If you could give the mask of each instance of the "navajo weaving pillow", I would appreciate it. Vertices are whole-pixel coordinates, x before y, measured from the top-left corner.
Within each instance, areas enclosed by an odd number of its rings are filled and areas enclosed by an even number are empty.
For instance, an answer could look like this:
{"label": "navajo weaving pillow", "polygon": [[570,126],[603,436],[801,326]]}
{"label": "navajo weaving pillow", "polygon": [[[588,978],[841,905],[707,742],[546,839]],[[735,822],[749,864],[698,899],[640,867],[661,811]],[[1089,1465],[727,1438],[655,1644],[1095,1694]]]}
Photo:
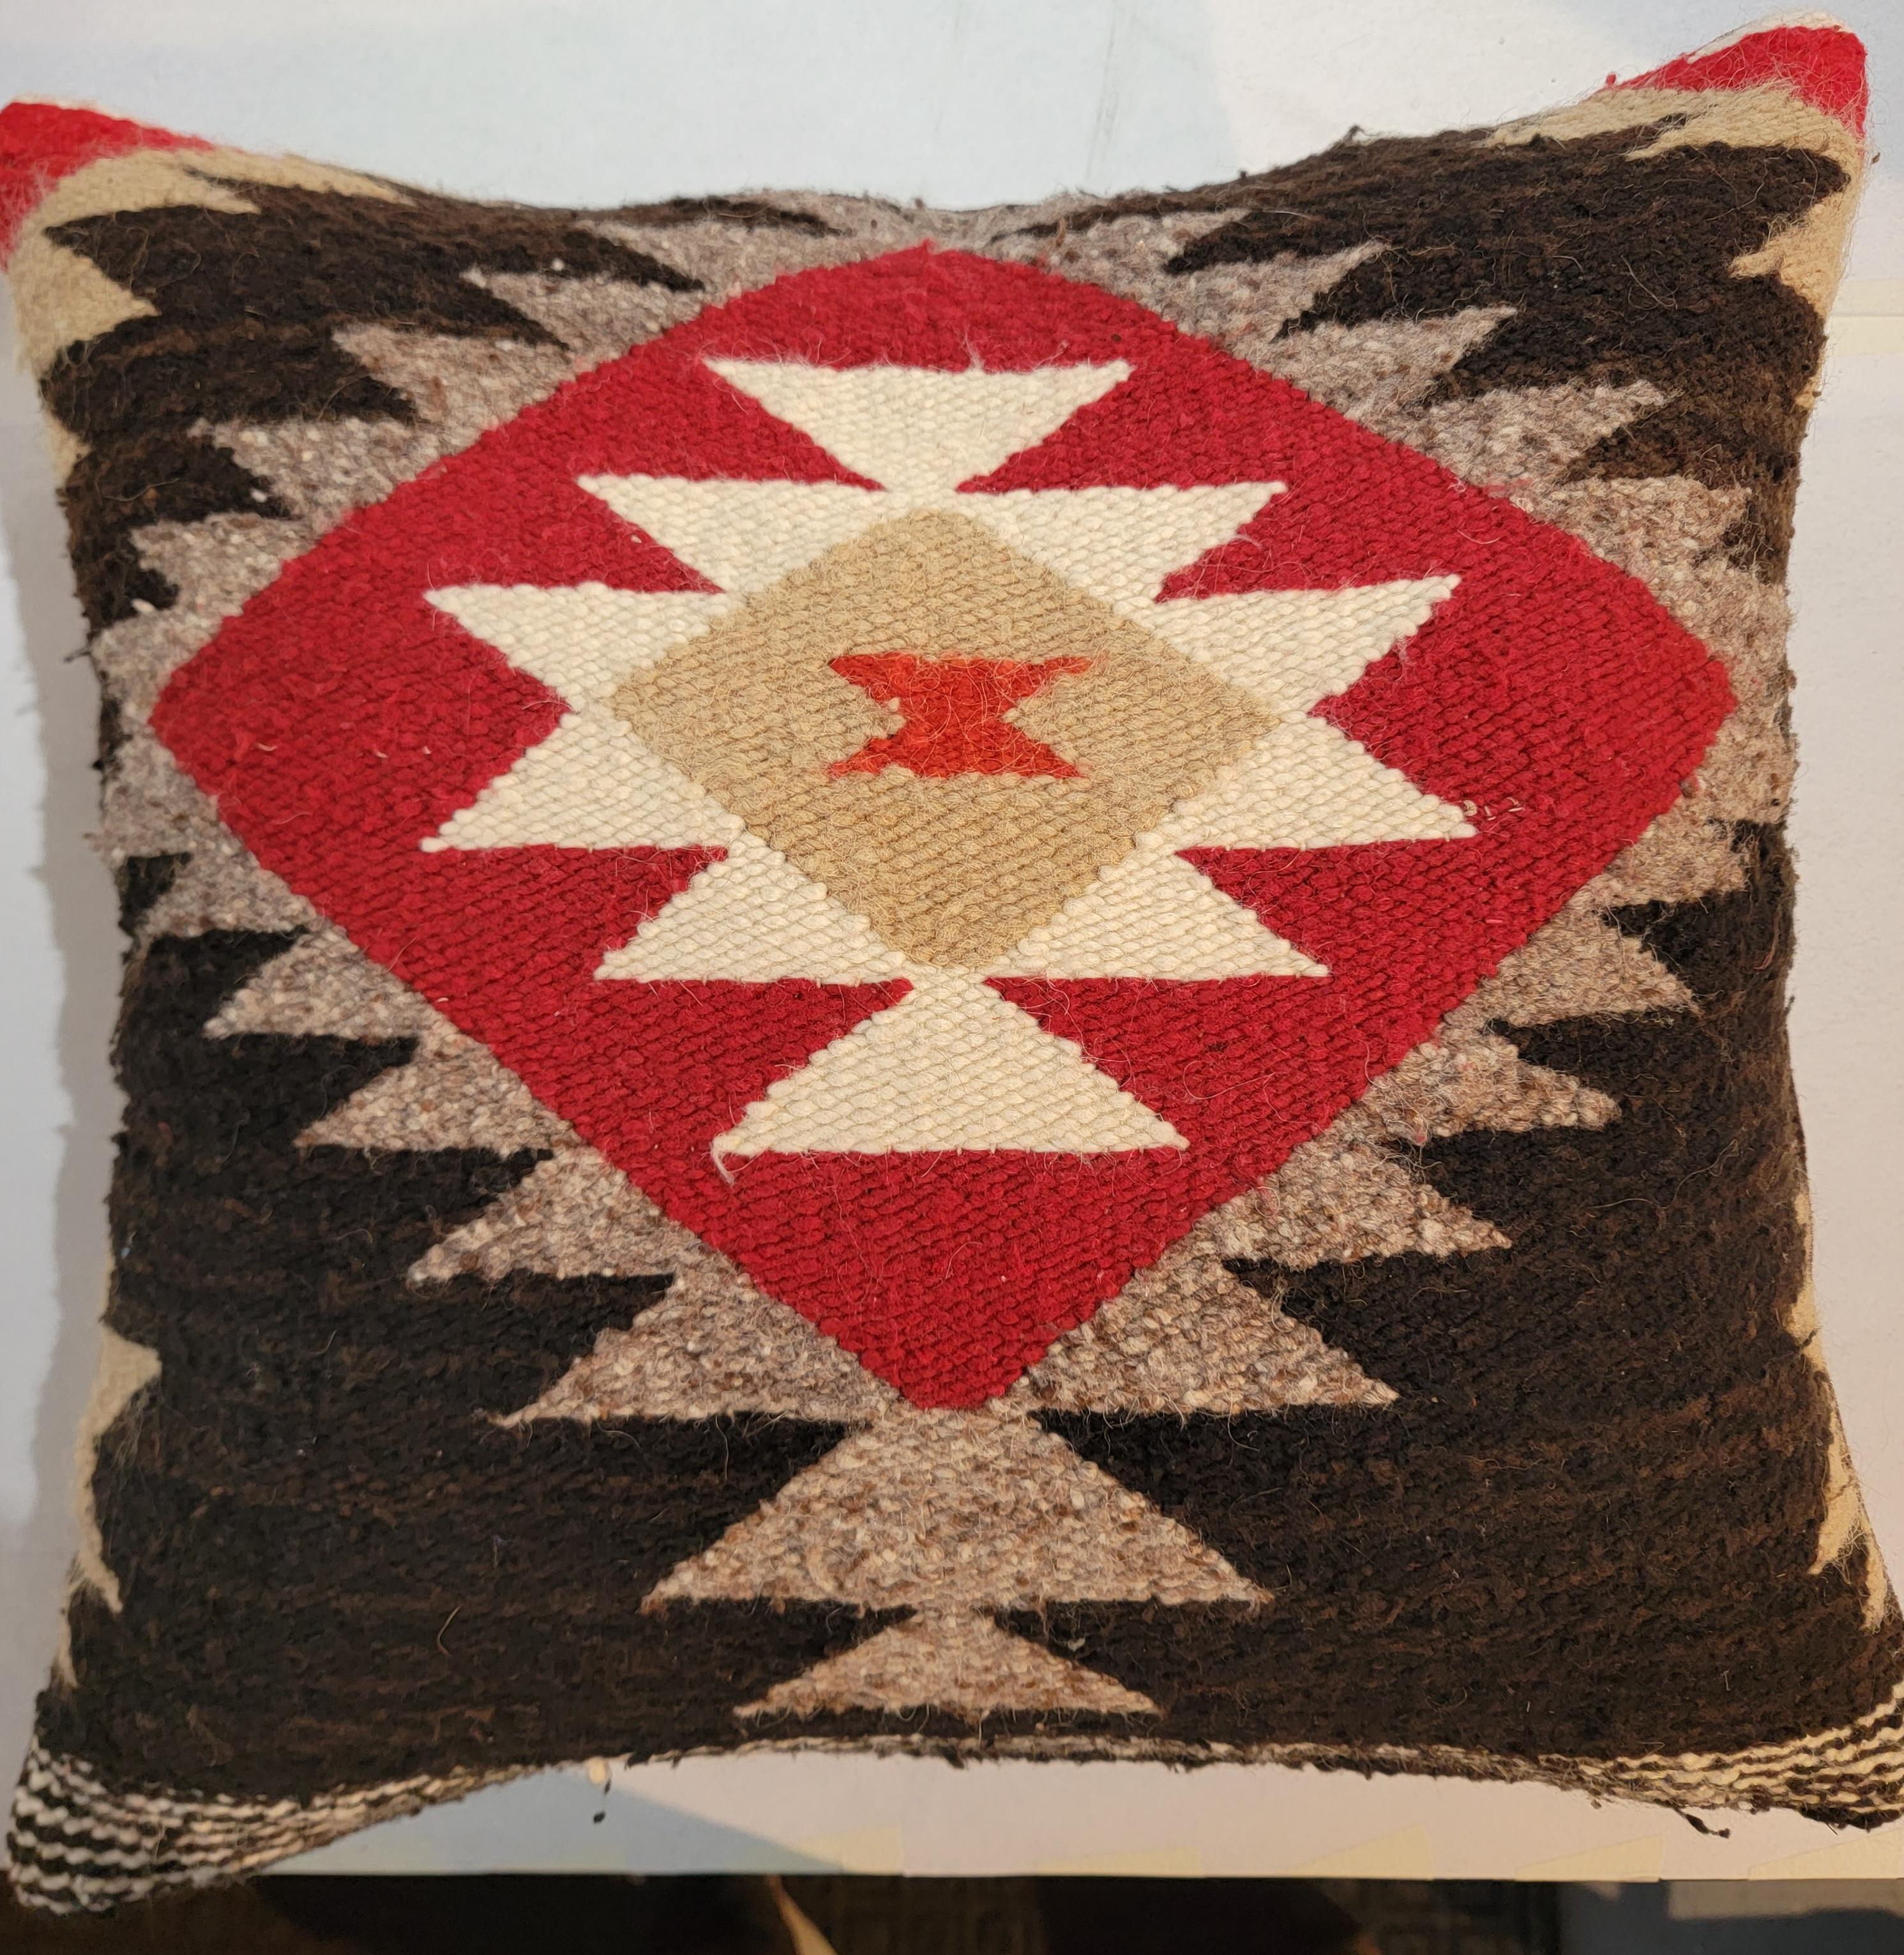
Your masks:
{"label": "navajo weaving pillow", "polygon": [[102,831],[132,943],[117,1055],[128,1103],[112,1211],[115,1251],[66,1640],[14,1807],[14,1879],[39,1904],[80,1906],[239,1870],[506,1775],[560,1761],[813,1744],[1053,1758],[1258,1759],[1538,1780],[1687,1806],[1785,1806],[1866,1824],[1904,1809],[1904,1645],[1818,1362],[1781,992],[1790,930],[1783,573],[1799,442],[1862,156],[1862,53],[1842,30],[1776,27],[1500,129],[1362,141],[1210,189],[950,214],[811,194],[703,198],[587,213],[477,204],[68,109],[23,103],[0,118],[20,332],[41,383],[104,700]]}

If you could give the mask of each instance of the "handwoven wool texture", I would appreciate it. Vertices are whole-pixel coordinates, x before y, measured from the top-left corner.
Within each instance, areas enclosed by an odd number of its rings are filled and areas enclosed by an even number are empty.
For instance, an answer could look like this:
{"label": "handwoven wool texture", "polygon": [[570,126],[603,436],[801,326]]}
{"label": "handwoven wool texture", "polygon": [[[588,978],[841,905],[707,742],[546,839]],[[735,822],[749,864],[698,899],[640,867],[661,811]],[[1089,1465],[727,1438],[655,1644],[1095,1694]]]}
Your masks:
{"label": "handwoven wool texture", "polygon": [[1841,29],[1762,28],[1566,108],[1490,130],[1366,140],[1207,189],[949,214],[838,196],[758,194],[577,212],[482,204],[35,103],[0,113],[0,201],[22,345],[39,381],[102,697],[101,831],[130,940],[116,1057],[124,1093],[102,1365],[80,1438],[82,1550],[14,1814],[13,1879],[31,1903],[71,1910],[245,1872],[376,1820],[560,1762],[807,1746],[1084,1760],[1259,1760],[1534,1781],[1691,1809],[1781,1806],[1865,1826],[1904,1812],[1904,1639],[1821,1365],[1783,995],[1792,923],[1783,576],[1801,438],[1862,156],[1862,51]]}

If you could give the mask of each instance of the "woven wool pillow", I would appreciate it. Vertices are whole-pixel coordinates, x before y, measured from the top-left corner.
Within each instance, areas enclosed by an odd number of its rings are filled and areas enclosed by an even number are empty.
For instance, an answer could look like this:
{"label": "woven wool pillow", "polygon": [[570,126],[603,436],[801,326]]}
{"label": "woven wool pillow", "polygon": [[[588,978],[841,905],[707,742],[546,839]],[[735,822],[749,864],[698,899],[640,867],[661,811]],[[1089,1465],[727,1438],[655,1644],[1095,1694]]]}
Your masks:
{"label": "woven wool pillow", "polygon": [[590,213],[480,204],[33,103],[0,117],[20,334],[42,387],[105,704],[103,835],[132,942],[117,1056],[128,1103],[112,1210],[116,1264],[87,1442],[83,1552],[14,1813],[14,1878],[39,1905],[83,1906],[258,1865],[378,1818],[556,1761],[807,1744],[1049,1758],[1256,1759],[1528,1780],[1685,1806],[1783,1806],[1864,1824],[1904,1809],[1901,1635],[1817,1358],[1782,991],[1791,930],[1783,571],[1801,434],[1862,156],[1862,51],[1839,29],[1760,30],[1564,109],[1490,131],[1364,141],[1206,190],[950,214],[809,194],[697,199]]}

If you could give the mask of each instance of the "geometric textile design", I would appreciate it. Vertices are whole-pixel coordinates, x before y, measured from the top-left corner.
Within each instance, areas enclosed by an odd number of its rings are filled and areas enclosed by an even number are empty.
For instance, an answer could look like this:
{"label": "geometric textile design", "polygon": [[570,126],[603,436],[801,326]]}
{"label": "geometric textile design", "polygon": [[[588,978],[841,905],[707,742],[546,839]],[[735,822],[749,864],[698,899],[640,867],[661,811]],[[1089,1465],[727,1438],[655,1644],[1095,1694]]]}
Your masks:
{"label": "geometric textile design", "polygon": [[[1271,1173],[1404,1054],[1679,795],[1732,702],[1723,670],[1638,582],[1553,529],[1129,302],[1032,269],[925,246],[779,281],[595,369],[331,532],[172,675],[152,714],[156,733],[259,860],[483,1046],[661,1207],[921,1406],[972,1406],[997,1393],[1210,1210]],[[1036,770],[856,763],[908,722],[839,664],[873,658],[1062,667],[1000,712],[971,689],[935,695],[1021,738]]]}
{"label": "geometric textile design", "polygon": [[473,202],[45,103],[0,110],[0,248],[42,403],[102,700],[100,836],[131,939],[114,1057],[124,1094],[99,1364],[80,1429],[79,1551],[8,1846],[22,1897],[67,1910],[245,1873],[375,1821],[542,1768],[747,1747],[1308,1765],[1507,1780],[1693,1809],[1777,1807],[1865,1826],[1904,1813],[1904,1632],[1822,1363],[1783,984],[1794,934],[1784,571],[1802,439],[1864,157],[1862,51],[1846,30],[1776,23],[1498,128],[1364,140],[1220,184],[955,212],[804,192],[676,200],[592,213]]}

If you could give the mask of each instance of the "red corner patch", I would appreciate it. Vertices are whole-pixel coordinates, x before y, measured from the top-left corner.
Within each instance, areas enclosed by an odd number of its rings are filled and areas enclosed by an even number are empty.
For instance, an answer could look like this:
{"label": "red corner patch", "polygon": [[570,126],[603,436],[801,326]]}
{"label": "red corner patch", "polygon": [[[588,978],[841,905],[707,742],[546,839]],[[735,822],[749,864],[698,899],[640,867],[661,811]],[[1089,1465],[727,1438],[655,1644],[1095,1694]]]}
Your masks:
{"label": "red corner patch", "polygon": [[[159,734],[256,856],[499,1058],[654,1200],[920,1404],[970,1406],[999,1391],[1211,1208],[1270,1173],[1393,1066],[1680,793],[1731,704],[1720,667],[1636,582],[1555,530],[1128,301],[1024,267],[925,249],[780,279],[585,375],[326,536],[174,676],[153,716]],[[1067,675],[1034,691],[1024,682],[1056,643],[926,641],[915,592],[896,579],[892,634],[865,622],[870,549],[930,551],[1006,605],[1064,609]],[[968,770],[829,771],[879,733],[919,740],[921,703],[974,693],[990,746]],[[997,685],[883,672],[905,732],[836,658],[999,659]],[[1036,778],[984,772],[1006,725],[1072,770]],[[913,907],[895,852],[951,895]],[[783,660],[756,690],[775,705],[746,720],[752,660]],[[931,948],[969,909],[971,954]],[[1098,874],[1101,915],[1063,901]],[[1046,874],[1053,915],[1024,932]],[[1050,842],[1014,852],[1021,817]],[[866,854],[876,820],[902,840]]]}
{"label": "red corner patch", "polygon": [[34,101],[17,101],[0,109],[0,260],[7,257],[31,212],[59,181],[93,162],[144,149],[206,149],[203,140],[105,114],[96,110]]}
{"label": "red corner patch", "polygon": [[1778,87],[1864,134],[1868,102],[1866,51],[1858,36],[1842,25],[1827,22],[1808,24],[1768,24],[1670,61],[1615,87],[1695,91],[1734,91],[1767,86]]}

